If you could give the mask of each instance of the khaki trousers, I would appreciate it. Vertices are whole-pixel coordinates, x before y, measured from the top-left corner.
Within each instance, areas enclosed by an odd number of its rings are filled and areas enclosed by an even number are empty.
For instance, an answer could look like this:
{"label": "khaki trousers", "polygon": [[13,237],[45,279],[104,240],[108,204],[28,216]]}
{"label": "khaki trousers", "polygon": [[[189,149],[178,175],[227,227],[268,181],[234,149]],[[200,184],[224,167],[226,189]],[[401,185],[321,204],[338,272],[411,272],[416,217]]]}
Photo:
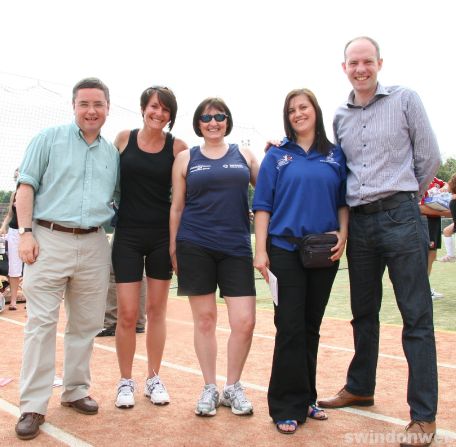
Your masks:
{"label": "khaki trousers", "polygon": [[52,230],[33,224],[34,236],[40,247],[39,256],[34,264],[25,266],[23,286],[24,293],[27,297],[27,309],[28,317],[25,330],[20,389],[20,411],[46,414],[48,403],[51,396],[55,372],[56,334],[60,307],[63,297],[67,318],[64,339],[64,371],[62,401],[69,402],[89,396],[90,376],[89,363],[93,348],[94,337],[102,329],[109,277],[110,257],[110,248],[104,230],[83,235],[76,235]]}

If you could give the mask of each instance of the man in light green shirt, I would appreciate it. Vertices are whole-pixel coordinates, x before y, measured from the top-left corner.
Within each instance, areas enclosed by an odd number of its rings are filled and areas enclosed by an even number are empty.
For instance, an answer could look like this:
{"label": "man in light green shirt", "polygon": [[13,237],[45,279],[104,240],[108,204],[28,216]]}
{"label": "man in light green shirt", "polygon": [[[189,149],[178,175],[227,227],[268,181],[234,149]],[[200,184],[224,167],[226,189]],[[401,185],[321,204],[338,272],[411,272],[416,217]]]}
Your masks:
{"label": "man in light green shirt", "polygon": [[74,123],[42,130],[30,143],[21,166],[16,199],[20,237],[19,254],[25,264],[23,288],[27,300],[28,316],[25,333],[20,391],[20,417],[16,427],[16,434],[21,439],[31,439],[39,435],[39,426],[43,423],[51,394],[55,371],[55,341],[60,304],[64,296],[67,319],[65,334],[65,351],[63,389],[61,404],[84,414],[97,414],[99,405],[89,396],[90,378],[89,366],[94,337],[102,327],[109,276],[110,248],[102,226],[112,218],[113,212],[111,204],[119,175],[119,155],[113,145],[100,136],[100,131],[109,113],[109,90],[98,78],[86,78],[77,83],[73,89]]}

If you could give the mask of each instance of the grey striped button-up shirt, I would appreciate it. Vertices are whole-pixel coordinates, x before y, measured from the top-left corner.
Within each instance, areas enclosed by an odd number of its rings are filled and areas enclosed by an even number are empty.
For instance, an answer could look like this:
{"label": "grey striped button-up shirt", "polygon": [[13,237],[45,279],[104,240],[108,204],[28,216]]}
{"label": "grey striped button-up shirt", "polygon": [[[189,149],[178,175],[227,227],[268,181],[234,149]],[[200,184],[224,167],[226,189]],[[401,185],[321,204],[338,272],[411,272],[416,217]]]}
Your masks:
{"label": "grey striped button-up shirt", "polygon": [[367,106],[358,106],[354,104],[354,92],[352,91],[346,104],[342,105],[336,112],[333,123],[335,139],[346,155],[348,168],[347,187],[347,204],[353,207],[387,197],[399,191],[417,191],[422,195],[439,168],[441,162],[439,148],[423,105],[417,93],[401,86],[384,87],[378,84],[376,94]]}

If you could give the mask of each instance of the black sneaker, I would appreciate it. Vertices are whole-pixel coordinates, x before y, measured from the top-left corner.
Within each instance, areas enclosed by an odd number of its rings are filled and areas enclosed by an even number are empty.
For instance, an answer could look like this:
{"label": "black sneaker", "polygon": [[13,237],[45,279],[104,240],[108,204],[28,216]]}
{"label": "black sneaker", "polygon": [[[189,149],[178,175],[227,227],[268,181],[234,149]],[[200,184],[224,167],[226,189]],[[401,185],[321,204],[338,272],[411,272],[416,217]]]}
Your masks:
{"label": "black sneaker", "polygon": [[136,329],[136,333],[140,334],[145,333],[145,328],[143,327],[138,327],[137,325]]}
{"label": "black sneaker", "polygon": [[96,336],[97,337],[115,336],[116,326],[117,325],[112,325],[114,326],[110,326],[101,330]]}

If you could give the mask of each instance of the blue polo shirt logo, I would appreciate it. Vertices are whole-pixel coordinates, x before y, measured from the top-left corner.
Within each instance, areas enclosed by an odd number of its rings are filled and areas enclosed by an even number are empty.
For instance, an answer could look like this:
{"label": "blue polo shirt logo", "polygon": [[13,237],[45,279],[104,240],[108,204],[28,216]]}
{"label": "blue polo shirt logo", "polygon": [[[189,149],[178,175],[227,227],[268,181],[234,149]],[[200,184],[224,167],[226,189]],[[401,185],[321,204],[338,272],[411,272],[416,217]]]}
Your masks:
{"label": "blue polo shirt logo", "polygon": [[339,165],[339,164],[334,158],[334,153],[332,149],[328,154],[325,159],[320,160],[320,162],[327,163],[329,163]]}
{"label": "blue polo shirt logo", "polygon": [[280,169],[280,168],[290,163],[292,160],[293,159],[291,155],[287,154],[285,154],[284,156],[277,161],[277,165],[276,167],[279,171]]}

